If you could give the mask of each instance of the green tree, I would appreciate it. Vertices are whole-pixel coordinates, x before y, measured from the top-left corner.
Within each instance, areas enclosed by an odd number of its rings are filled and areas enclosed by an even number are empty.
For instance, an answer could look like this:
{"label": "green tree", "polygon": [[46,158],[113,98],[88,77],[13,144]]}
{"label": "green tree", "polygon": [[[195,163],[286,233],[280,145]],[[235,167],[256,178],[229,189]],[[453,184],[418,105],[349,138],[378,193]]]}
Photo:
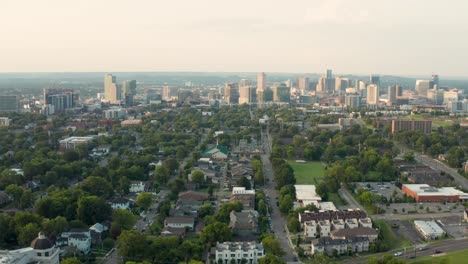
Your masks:
{"label": "green tree", "polygon": [[158,166],[155,171],[155,180],[158,184],[163,185],[165,185],[169,179],[170,174],[168,168],[164,165],[160,165],[162,166]]}
{"label": "green tree", "polygon": [[111,214],[111,209],[109,204],[103,199],[99,197],[95,196],[87,196],[82,198],[78,201],[77,216],[78,219],[87,224],[90,225],[106,220]]}
{"label": "green tree", "polygon": [[21,197],[22,197],[24,191],[23,188],[15,184],[10,184],[5,188],[5,192],[12,198],[15,204],[15,205],[19,205]]}
{"label": "green tree", "polygon": [[69,226],[67,221],[65,217],[61,216],[57,216],[56,218],[44,222],[43,227],[45,233],[49,236],[57,236],[68,229]]}
{"label": "green tree", "polygon": [[244,176],[240,177],[237,181],[237,185],[241,187],[244,187],[249,190],[250,188],[251,190],[251,185],[250,180],[249,180]]}
{"label": "green tree", "polygon": [[282,261],[281,258],[275,255],[269,254],[267,254],[267,255],[259,259],[258,262],[260,264],[286,264],[286,262]]}
{"label": "green tree", "polygon": [[135,230],[124,230],[118,238],[118,249],[119,255],[126,259],[142,259],[145,255],[147,246],[146,237],[145,235]]}
{"label": "green tree", "polygon": [[64,154],[63,155],[63,159],[68,162],[71,162],[79,160],[80,156],[79,157],[79,153],[74,150],[66,150]]}
{"label": "green tree", "polygon": [[287,194],[280,200],[279,206],[280,212],[284,214],[288,214],[291,209],[292,209],[294,201],[293,200],[291,197],[291,195]]}
{"label": "green tree", "polygon": [[66,258],[60,261],[62,262],[59,263],[64,264],[82,264],[82,262],[77,258]]}
{"label": "green tree", "polygon": [[205,176],[204,173],[198,170],[194,171],[191,175],[191,181],[194,183],[203,184],[205,180]]}
{"label": "green tree", "polygon": [[25,182],[24,177],[17,173],[11,170],[7,169],[4,169],[0,174],[0,189],[4,189],[7,186],[13,184],[17,185],[21,185]]}
{"label": "green tree", "polygon": [[200,236],[200,240],[204,242],[202,243],[213,244],[216,242],[221,242],[228,241],[232,238],[232,234],[231,230],[228,226],[227,224],[219,222],[214,222],[214,223],[207,225],[204,229]]}
{"label": "green tree", "polygon": [[151,193],[143,192],[137,196],[136,203],[137,205],[145,210],[146,210],[151,206],[153,199],[153,197]]}
{"label": "green tree", "polygon": [[284,255],[285,253],[280,244],[278,240],[272,235],[267,235],[262,239],[262,243],[264,247],[266,255],[267,254],[271,254],[280,257]]}
{"label": "green tree", "polygon": [[113,223],[117,224],[120,227],[125,230],[129,230],[133,227],[137,220],[137,216],[133,215],[130,211],[122,209],[117,209],[113,211],[112,215]]}
{"label": "green tree", "polygon": [[24,247],[29,246],[31,243],[37,236],[40,231],[40,228],[38,224],[33,223],[29,223],[24,226],[18,227],[18,244]]}
{"label": "green tree", "polygon": [[405,152],[403,156],[403,159],[408,162],[413,162],[415,161],[415,157],[414,152],[408,151],[410,152]]}
{"label": "green tree", "polygon": [[202,218],[208,215],[212,215],[213,211],[213,206],[209,203],[205,203],[199,207],[198,214],[199,212],[199,217]]}
{"label": "green tree", "polygon": [[108,181],[103,178],[94,176],[89,176],[91,177],[86,178],[82,184],[81,187],[82,190],[89,193],[89,194],[97,196],[106,198],[110,197],[113,193],[113,189],[111,185]]}
{"label": "green tree", "polygon": [[31,190],[28,190],[24,191],[20,199],[20,203],[19,204],[20,208],[24,209],[29,208],[32,206],[34,200],[34,196]]}

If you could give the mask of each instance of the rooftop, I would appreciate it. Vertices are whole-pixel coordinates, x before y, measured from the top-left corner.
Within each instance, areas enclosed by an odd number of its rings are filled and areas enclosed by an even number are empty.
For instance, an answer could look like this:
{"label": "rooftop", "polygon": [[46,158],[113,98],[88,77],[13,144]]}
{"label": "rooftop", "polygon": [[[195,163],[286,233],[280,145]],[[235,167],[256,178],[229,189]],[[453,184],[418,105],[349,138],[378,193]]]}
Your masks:
{"label": "rooftop", "polygon": [[453,187],[443,187],[439,188],[433,187],[427,184],[403,184],[404,187],[415,193],[419,196],[431,196],[435,195],[442,196],[461,196],[465,197],[462,199],[468,199],[468,194],[461,191]]}
{"label": "rooftop", "polygon": [[433,221],[414,221],[414,224],[422,230],[423,230],[424,233],[429,234],[441,234],[446,232],[435,222]]}
{"label": "rooftop", "polygon": [[315,202],[321,201],[321,197],[316,194],[316,189],[315,185],[294,185],[294,186],[296,190],[296,199],[300,202],[302,202],[304,206],[308,205]]}

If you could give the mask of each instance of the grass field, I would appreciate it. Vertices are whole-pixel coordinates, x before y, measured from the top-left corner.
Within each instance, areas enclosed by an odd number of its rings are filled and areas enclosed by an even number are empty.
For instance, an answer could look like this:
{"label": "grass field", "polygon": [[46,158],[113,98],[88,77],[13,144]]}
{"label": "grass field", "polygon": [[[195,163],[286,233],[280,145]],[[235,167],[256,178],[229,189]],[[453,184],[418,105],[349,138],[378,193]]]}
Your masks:
{"label": "grass field", "polygon": [[442,117],[437,117],[425,116],[418,114],[415,115],[409,115],[404,118],[408,120],[414,119],[412,120],[432,120],[432,123],[436,126],[443,126],[441,127],[449,126],[453,124],[453,122],[449,121],[445,121],[451,118],[446,116]]}
{"label": "grass field", "polygon": [[464,251],[459,251],[451,253],[444,254],[443,256],[435,257],[424,257],[407,263],[416,264],[450,264],[467,263],[468,261],[468,250],[462,250]]}
{"label": "grass field", "polygon": [[384,221],[386,220],[377,220],[373,221],[375,222],[377,228],[382,231],[383,240],[384,240],[387,245],[389,250],[400,248],[407,247],[412,245],[410,241],[406,239],[397,238],[391,229],[391,227]]}
{"label": "grass field", "polygon": [[302,163],[294,161],[289,161],[289,163],[293,169],[295,174],[296,182],[298,184],[315,184],[317,179],[323,176],[324,172],[324,168],[321,162],[306,162]]}

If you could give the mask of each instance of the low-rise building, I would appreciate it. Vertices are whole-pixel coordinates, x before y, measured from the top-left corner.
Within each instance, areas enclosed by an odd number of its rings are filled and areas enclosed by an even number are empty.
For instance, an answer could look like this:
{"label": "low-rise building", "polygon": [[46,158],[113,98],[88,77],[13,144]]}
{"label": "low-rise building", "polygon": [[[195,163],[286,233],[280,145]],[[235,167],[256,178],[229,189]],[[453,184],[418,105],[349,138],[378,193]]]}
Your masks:
{"label": "low-rise building", "polygon": [[255,209],[255,190],[248,190],[247,191],[245,187],[233,187],[232,193],[230,199],[231,203],[232,202],[238,201],[242,203],[244,209],[251,210]]}
{"label": "low-rise building", "polygon": [[187,216],[183,216],[185,217],[166,217],[165,221],[165,226],[167,226],[173,228],[187,228],[192,231],[193,229],[194,231],[195,224],[195,220],[193,217]]}
{"label": "low-rise building", "polygon": [[214,249],[215,259],[215,263],[231,264],[233,259],[237,263],[242,263],[245,258],[245,263],[252,264],[257,264],[259,259],[265,256],[263,245],[261,243],[253,242],[226,242],[220,243],[218,242]]}
{"label": "low-rise building", "polygon": [[201,157],[208,158],[209,158],[212,160],[226,160],[228,157],[229,153],[228,149],[225,146],[217,145],[207,149],[205,152],[201,153]]}
{"label": "low-rise building", "polygon": [[0,264],[28,264],[32,263],[51,264],[59,264],[59,251],[49,239],[45,236],[43,232],[40,232],[37,238],[33,240],[30,247],[23,248],[15,250],[0,250]]}
{"label": "low-rise building", "polygon": [[359,224],[359,227],[363,227],[372,228],[372,220],[369,218],[363,218],[358,220]]}
{"label": "low-rise building", "polygon": [[129,192],[132,193],[137,193],[144,192],[148,190],[148,182],[142,181],[131,181],[130,184]]}
{"label": "low-rise building", "polygon": [[346,239],[356,237],[363,237],[368,239],[370,243],[372,243],[376,241],[378,237],[378,232],[375,230],[371,228],[367,227],[356,227],[358,228],[348,229],[344,229],[336,230],[332,231],[330,237],[333,238],[337,238]]}
{"label": "low-rise building", "polygon": [[7,117],[0,117],[0,127],[9,127],[12,121],[12,120]]}
{"label": "low-rise building", "polygon": [[436,222],[432,221],[414,221],[415,227],[418,231],[424,238],[428,240],[437,239],[445,235],[445,232]]}
{"label": "low-rise building", "polygon": [[316,193],[316,189],[315,185],[294,185],[296,192],[296,199],[298,203],[302,206],[306,206],[312,204],[318,205],[318,203],[322,200],[320,196]]}
{"label": "low-rise building", "polygon": [[123,209],[127,210],[130,209],[130,202],[128,199],[124,198],[115,198],[110,201],[111,208],[115,210],[116,209]]}
{"label": "low-rise building", "polygon": [[446,187],[438,188],[430,186],[427,184],[402,184],[402,191],[409,196],[414,198],[418,202],[453,202],[468,201],[468,194],[461,191],[453,187]]}
{"label": "low-rise building", "polygon": [[333,219],[331,222],[333,231],[334,230],[338,230],[343,229],[345,228],[345,224],[344,220],[340,219]]}
{"label": "low-rise building", "polygon": [[305,241],[310,241],[310,240],[318,237],[319,235],[317,222],[315,221],[306,221],[308,222],[304,222],[303,226],[304,232],[304,238],[307,240]]}
{"label": "low-rise building", "polygon": [[324,220],[328,220],[330,221],[334,219],[340,219],[344,220],[349,218],[353,218],[357,219],[366,218],[368,217],[366,213],[363,211],[359,209],[347,209],[349,210],[327,211],[323,211],[315,212],[305,211],[299,214],[299,219],[300,223],[304,223],[304,222],[313,220],[315,221]]}
{"label": "low-rise building", "polygon": [[323,221],[318,221],[318,230],[321,238],[322,237],[326,237],[330,235],[331,229],[331,225],[329,220],[321,220]]}
{"label": "low-rise building", "polygon": [[312,255],[317,254],[326,254],[332,256],[335,252],[339,255],[348,253],[349,252],[365,252],[369,251],[369,239],[362,237],[355,237],[346,239],[326,237],[322,237],[312,241],[311,252]]}
{"label": "low-rise building", "polygon": [[89,254],[91,250],[92,239],[90,230],[88,229],[73,229],[69,231],[61,233],[60,236],[61,240],[61,246],[66,246],[75,247],[76,249],[84,254]]}
{"label": "low-rise building", "polygon": [[75,149],[76,147],[77,146],[81,144],[87,144],[91,142],[94,138],[94,137],[89,136],[87,137],[70,137],[59,141],[61,151],[62,150],[64,150]]}
{"label": "low-rise building", "polygon": [[359,226],[358,221],[359,220],[352,218],[350,218],[345,220],[345,224],[346,228],[352,229],[353,228],[357,228]]}
{"label": "low-rise building", "polygon": [[255,235],[259,233],[258,223],[259,215],[257,211],[253,210],[244,210],[240,212],[231,211],[230,216],[230,221],[229,226],[233,231],[233,233],[239,236],[246,236]]}

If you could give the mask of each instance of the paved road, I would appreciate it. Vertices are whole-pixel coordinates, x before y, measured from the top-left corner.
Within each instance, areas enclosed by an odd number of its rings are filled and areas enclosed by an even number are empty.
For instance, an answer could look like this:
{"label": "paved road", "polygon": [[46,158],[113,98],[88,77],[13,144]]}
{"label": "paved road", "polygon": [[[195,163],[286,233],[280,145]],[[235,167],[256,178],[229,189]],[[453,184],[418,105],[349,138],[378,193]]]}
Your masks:
{"label": "paved road", "polygon": [[[465,250],[468,246],[468,239],[464,238],[462,239],[456,239],[448,240],[441,242],[427,245],[429,249],[421,251],[417,249],[425,245],[417,245],[413,247],[410,247],[403,249],[377,254],[372,255],[361,258],[347,259],[345,263],[356,264],[362,264],[367,262],[369,258],[373,256],[376,257],[380,257],[386,254],[393,254],[400,251],[403,255],[396,257],[402,259],[410,259],[408,258],[427,256],[434,255],[436,256],[442,254],[461,250]],[[436,250],[440,251],[440,254],[435,254]]]}
{"label": "paved road", "polygon": [[468,189],[468,179],[467,179],[460,174],[458,172],[456,169],[451,168],[445,164],[433,158],[426,155],[421,154],[404,146],[400,144],[397,144],[401,152],[412,151],[414,152],[415,158],[417,161],[429,166],[435,170],[440,172],[442,171],[452,176],[454,180],[455,183],[460,187],[464,189]]}
{"label": "paved road", "polygon": [[[423,213],[421,214],[389,214],[371,215],[371,218],[374,219],[395,220],[408,219],[433,219],[437,220],[441,218],[454,216],[458,213],[454,213],[448,212],[450,213],[435,213],[427,214]],[[461,213],[460,213],[457,215],[461,215]]]}
{"label": "paved road", "polygon": [[269,135],[265,134],[265,136],[263,140],[264,144],[265,154],[261,155],[263,166],[263,170],[266,181],[263,189],[265,193],[270,199],[270,205],[273,210],[269,212],[272,220],[272,227],[273,231],[277,238],[282,248],[286,252],[285,256],[283,256],[283,260],[287,262],[294,262],[296,258],[291,247],[286,234],[285,227],[286,223],[285,219],[281,215],[279,209],[276,203],[277,199],[277,191],[274,189],[273,172],[271,163],[269,159],[270,147],[271,143],[269,139]]}
{"label": "paved road", "polygon": [[369,216],[369,214],[365,209],[365,208],[360,205],[354,198],[350,192],[344,187],[341,187],[338,192],[339,192],[339,194],[348,204],[350,206],[355,209],[358,208],[362,210],[368,214]]}

